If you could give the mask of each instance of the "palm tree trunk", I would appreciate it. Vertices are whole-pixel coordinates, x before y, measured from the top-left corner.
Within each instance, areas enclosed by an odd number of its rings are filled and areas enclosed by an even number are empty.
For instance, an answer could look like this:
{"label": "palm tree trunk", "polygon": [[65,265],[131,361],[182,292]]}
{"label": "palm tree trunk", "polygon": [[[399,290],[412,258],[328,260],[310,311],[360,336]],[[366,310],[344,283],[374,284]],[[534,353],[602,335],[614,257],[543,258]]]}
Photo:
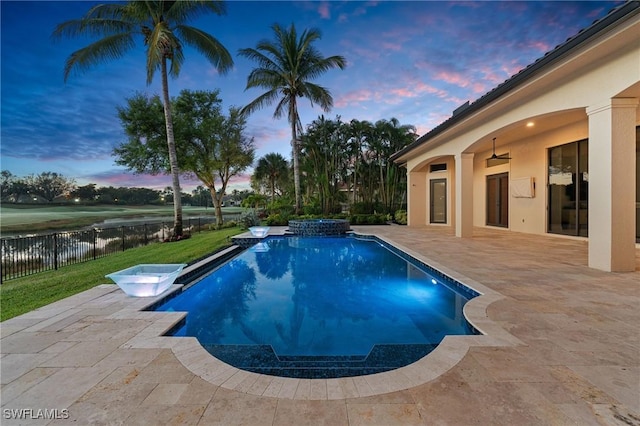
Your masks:
{"label": "palm tree trunk", "polygon": [[292,151],[294,174],[295,203],[295,211],[297,215],[301,214],[302,208],[302,200],[300,182],[299,148],[298,144],[296,126],[297,128],[297,114],[295,110],[295,99],[291,101],[290,112],[290,117],[292,137]]}
{"label": "palm tree trunk", "polygon": [[271,199],[271,201],[272,207],[275,203],[275,177],[271,175],[270,180]]}
{"label": "palm tree trunk", "polygon": [[182,210],[181,195],[181,190],[179,180],[179,173],[173,128],[171,107],[168,89],[168,83],[166,58],[163,58],[161,62],[162,87],[167,140],[172,180],[172,186],[174,197],[174,237],[182,236],[183,232]]}

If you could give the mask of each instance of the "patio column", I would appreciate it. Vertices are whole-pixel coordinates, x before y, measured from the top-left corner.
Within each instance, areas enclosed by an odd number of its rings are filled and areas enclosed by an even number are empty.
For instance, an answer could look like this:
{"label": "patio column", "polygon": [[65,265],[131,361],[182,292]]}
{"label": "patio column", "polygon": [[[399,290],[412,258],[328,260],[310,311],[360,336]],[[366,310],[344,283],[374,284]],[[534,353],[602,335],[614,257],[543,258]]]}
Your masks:
{"label": "patio column", "polygon": [[455,228],[456,236],[464,238],[472,237],[473,231],[473,163],[474,153],[460,153],[455,156],[456,165],[455,170]]}
{"label": "patio column", "polygon": [[589,267],[612,272],[635,271],[635,195],[636,191],[635,172],[635,134],[637,98],[615,98],[602,104],[589,106],[586,111],[589,119],[589,209],[588,213],[589,239],[588,261]]}

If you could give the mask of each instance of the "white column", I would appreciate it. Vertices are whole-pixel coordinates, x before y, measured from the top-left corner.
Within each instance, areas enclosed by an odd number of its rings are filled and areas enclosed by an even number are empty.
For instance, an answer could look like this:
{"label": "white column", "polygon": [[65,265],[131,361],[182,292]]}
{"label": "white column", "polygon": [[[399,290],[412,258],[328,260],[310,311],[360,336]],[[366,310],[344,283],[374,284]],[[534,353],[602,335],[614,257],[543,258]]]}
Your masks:
{"label": "white column", "polygon": [[615,98],[605,103],[588,107],[586,111],[589,117],[589,261],[590,267],[606,271],[616,272],[635,271],[635,195],[636,191],[635,174],[635,135],[637,98]]}
{"label": "white column", "polygon": [[460,153],[455,156],[455,172],[456,176],[455,183],[455,228],[457,237],[472,237],[473,231],[473,163],[474,153]]}

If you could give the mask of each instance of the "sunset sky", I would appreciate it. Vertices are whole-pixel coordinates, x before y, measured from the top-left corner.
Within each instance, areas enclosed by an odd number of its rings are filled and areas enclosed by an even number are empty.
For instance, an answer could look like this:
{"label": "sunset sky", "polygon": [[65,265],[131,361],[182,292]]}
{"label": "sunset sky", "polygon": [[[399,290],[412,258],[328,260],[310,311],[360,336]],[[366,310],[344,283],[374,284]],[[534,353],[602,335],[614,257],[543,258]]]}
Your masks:
{"label": "sunset sky", "polygon": [[[288,27],[293,22],[299,32],[312,27],[320,29],[323,36],[316,46],[324,56],[343,55],[348,64],[345,70],[333,69],[315,81],[331,90],[335,106],[325,117],[374,121],[395,117],[403,124],[413,124],[422,135],[449,117],[453,110],[465,102],[475,100],[602,16],[621,2],[584,1],[483,2],[397,1],[230,1],[225,16],[210,15],[189,23],[214,35],[232,54],[235,64],[229,74],[219,76],[199,53],[187,47],[180,77],[169,81],[170,95],[177,96],[182,89],[220,91],[225,111],[231,106],[243,106],[262,93],[258,88],[245,91],[246,79],[254,64],[236,54],[240,48],[255,47],[260,39],[271,39],[274,22]],[[82,17],[95,2],[47,1],[0,1],[1,11],[1,168],[21,177],[48,171],[60,173],[82,185],[95,182],[98,186],[145,186],[159,189],[172,185],[168,176],[136,176],[115,164],[112,149],[126,140],[115,109],[137,92],[160,95],[160,75],[147,87],[144,52],[141,38],[134,50],[119,60],[101,65],[63,81],[63,66],[69,54],[94,40],[52,40],[51,33],[58,23]],[[273,119],[274,105],[248,117],[247,135],[255,138],[257,158],[276,151],[290,159],[289,125],[285,119]],[[305,127],[323,112],[302,99],[300,114]],[[234,181],[230,189],[247,189],[248,175]],[[183,191],[189,191],[199,183],[182,180]]]}

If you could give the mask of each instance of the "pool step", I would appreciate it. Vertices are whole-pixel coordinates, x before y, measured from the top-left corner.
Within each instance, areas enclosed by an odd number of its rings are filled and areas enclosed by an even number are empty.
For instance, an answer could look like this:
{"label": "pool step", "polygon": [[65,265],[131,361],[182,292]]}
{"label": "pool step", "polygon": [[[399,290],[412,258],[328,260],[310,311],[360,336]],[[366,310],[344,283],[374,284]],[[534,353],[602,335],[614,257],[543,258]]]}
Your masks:
{"label": "pool step", "polygon": [[238,368],[253,372],[284,377],[301,378],[333,378],[346,377],[377,373],[391,370],[404,366],[416,361],[431,352],[437,345],[425,344],[391,345],[375,345],[368,355],[338,356],[277,356],[270,345],[202,345],[206,350],[219,359]]}

